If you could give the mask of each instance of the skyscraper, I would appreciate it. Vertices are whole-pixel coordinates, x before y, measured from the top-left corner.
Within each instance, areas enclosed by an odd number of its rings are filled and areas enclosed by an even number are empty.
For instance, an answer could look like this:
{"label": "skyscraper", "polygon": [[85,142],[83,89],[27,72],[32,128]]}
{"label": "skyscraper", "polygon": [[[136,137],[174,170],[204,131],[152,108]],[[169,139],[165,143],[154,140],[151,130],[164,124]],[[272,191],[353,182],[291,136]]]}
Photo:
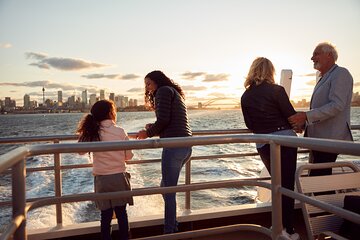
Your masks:
{"label": "skyscraper", "polygon": [[90,97],[90,102],[89,100],[90,107],[96,103],[97,99],[96,94],[91,94]]}
{"label": "skyscraper", "polygon": [[100,100],[104,100],[105,98],[105,90],[100,90]]}
{"label": "skyscraper", "polygon": [[84,90],[83,92],[82,90],[82,104],[83,102],[86,106],[88,104],[87,91],[88,90]]}
{"label": "skyscraper", "polygon": [[114,93],[110,93],[109,98],[111,101],[115,102],[115,94]]}
{"label": "skyscraper", "polygon": [[30,109],[30,96],[27,94],[25,94],[24,97],[24,109]]}
{"label": "skyscraper", "polygon": [[62,96],[62,92],[60,89],[58,92],[58,103],[62,103],[63,101]]}

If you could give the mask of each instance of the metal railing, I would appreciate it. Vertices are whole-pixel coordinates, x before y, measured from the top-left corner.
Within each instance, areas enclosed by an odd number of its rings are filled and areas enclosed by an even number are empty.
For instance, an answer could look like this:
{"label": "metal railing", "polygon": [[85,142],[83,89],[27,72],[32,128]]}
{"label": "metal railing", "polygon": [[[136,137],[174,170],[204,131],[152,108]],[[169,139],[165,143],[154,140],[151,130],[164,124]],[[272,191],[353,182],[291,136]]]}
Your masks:
{"label": "metal railing", "polygon": [[[123,142],[103,142],[81,143],[63,143],[47,145],[33,145],[24,147],[20,147],[0,156],[0,173],[6,172],[8,168],[12,167],[13,193],[12,195],[13,219],[12,223],[3,234],[0,238],[5,239],[13,234],[16,239],[26,239],[26,230],[24,221],[26,218],[27,211],[42,206],[50,204],[56,204],[61,206],[61,203],[79,201],[84,201],[116,197],[135,196],[173,192],[188,192],[202,189],[226,187],[253,186],[258,186],[268,188],[272,190],[272,217],[273,227],[272,235],[273,239],[281,233],[281,214],[278,209],[282,209],[279,201],[281,193],[307,202],[307,198],[298,194],[293,192],[289,193],[280,186],[280,145],[332,152],[337,152],[351,155],[360,156],[360,144],[358,143],[315,139],[268,135],[226,135],[216,136],[218,134],[224,134],[223,130],[218,131],[207,131],[215,136],[202,136],[187,138],[152,139],[144,140],[134,140]],[[138,189],[127,192],[115,193],[94,194],[94,193],[61,196],[61,186],[57,186],[59,196],[48,199],[39,199],[26,205],[25,192],[25,178],[26,174],[25,161],[27,157],[43,154],[54,154],[57,160],[56,154],[65,153],[70,153],[86,151],[103,151],[133,149],[141,149],[171,147],[179,147],[203,145],[239,143],[250,143],[248,142],[265,143],[271,144],[271,165],[272,173],[271,186],[258,180],[242,180],[204,183],[200,184],[190,184],[190,178],[186,181],[184,186],[171,187],[167,188],[154,188]],[[37,141],[54,141],[54,138],[33,137],[22,142]],[[54,170],[60,175],[54,180],[61,182],[61,170],[64,166],[54,163]],[[63,140],[74,140],[77,136],[56,136],[56,142]],[[1,139],[0,143],[15,143],[16,139]],[[349,219],[356,220],[355,222],[360,223],[360,217],[350,215]],[[61,217],[57,217],[57,222],[61,222]],[[229,130],[233,133],[240,130]],[[199,133],[199,135],[205,135],[205,133]],[[241,131],[248,132],[246,129]]]}

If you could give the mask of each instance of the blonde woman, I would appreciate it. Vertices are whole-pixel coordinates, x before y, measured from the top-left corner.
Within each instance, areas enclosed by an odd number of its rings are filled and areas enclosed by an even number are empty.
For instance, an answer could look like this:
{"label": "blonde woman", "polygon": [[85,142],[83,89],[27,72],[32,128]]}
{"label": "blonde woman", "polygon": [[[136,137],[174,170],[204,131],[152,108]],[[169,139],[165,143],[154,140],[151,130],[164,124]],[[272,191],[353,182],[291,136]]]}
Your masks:
{"label": "blonde woman", "polygon": [[[288,118],[296,113],[283,87],[276,84],[274,80],[275,69],[271,61],[263,57],[259,57],[254,60],[244,83],[246,90],[241,98],[241,106],[246,126],[255,134],[269,134],[282,135],[297,136],[288,121]],[[292,190],[294,190],[294,176],[296,168],[297,152],[297,148],[281,147],[281,181],[282,187]],[[282,233],[290,238],[288,239],[300,239],[299,235],[295,233],[293,228],[294,210],[294,199],[284,196],[282,198],[282,217],[284,229]],[[257,150],[263,162],[271,175],[270,152],[270,148],[269,144],[256,144]]]}

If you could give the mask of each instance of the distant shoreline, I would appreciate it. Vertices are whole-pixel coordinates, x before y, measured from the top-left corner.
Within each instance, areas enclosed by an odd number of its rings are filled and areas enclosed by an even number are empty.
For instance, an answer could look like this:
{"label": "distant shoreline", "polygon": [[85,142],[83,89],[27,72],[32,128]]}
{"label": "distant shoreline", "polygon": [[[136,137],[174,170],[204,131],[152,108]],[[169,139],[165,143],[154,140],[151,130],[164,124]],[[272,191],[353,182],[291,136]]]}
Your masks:
{"label": "distant shoreline", "polygon": [[[81,113],[85,114],[89,112],[90,111],[78,111],[80,110],[74,111],[48,111],[44,110],[40,111],[27,111],[19,110],[21,111],[4,112],[0,112],[0,115],[10,115],[29,114],[62,114],[77,113]],[[188,108],[189,111],[195,110],[198,111],[205,111],[224,110],[241,110],[241,108],[200,108],[202,109],[196,108]],[[119,111],[116,112],[147,112],[150,110],[140,109],[123,109]],[[295,106],[294,108],[296,109],[303,110],[309,109],[309,107],[299,107]],[[351,106],[351,108],[360,108],[360,106]]]}

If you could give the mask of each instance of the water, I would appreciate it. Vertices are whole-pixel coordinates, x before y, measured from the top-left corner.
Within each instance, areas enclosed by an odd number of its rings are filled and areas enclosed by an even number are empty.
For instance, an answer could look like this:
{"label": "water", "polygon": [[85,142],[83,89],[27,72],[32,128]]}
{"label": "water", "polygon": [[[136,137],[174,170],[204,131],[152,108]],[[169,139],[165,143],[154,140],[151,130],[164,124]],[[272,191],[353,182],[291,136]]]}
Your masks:
{"label": "water", "polygon": [[[0,115],[0,137],[36,136],[74,134],[78,123],[83,114],[79,113],[71,113],[67,114],[11,115]],[[247,157],[243,158],[216,159],[192,161],[192,182],[199,182],[252,177],[258,177],[263,165],[259,157]],[[192,193],[192,209],[209,208],[255,202],[257,193],[255,187],[240,187],[242,188],[205,190]],[[240,110],[193,111],[189,111],[190,124],[193,130],[206,130],[246,128]],[[62,171],[63,185],[63,195],[78,193],[93,192],[93,178],[90,169],[73,169]],[[132,176],[131,183],[134,188],[159,186],[161,176],[160,163],[153,164],[129,165],[128,170]],[[52,170],[42,172],[28,173],[26,180],[26,195],[29,199],[33,197],[54,196],[53,182],[54,178]],[[63,205],[63,219],[64,225],[75,223],[98,220],[99,212],[91,201]],[[160,195],[134,197],[135,204],[127,209],[130,216],[140,216],[158,214],[162,214],[163,208],[163,201]],[[117,123],[123,127],[129,132],[136,132],[148,123],[154,122],[154,112],[123,112],[118,114]],[[227,145],[195,146],[193,150],[193,156],[247,152],[255,152],[254,144],[229,144]],[[32,228],[42,228],[56,225],[55,209],[53,205],[31,211],[28,216],[27,227]],[[28,167],[53,166],[53,155],[43,155],[29,158],[26,163]],[[0,200],[9,200],[11,192],[11,177],[1,175],[0,180]],[[133,160],[160,158],[161,149],[135,150]],[[62,164],[72,164],[87,163],[91,161],[87,155],[69,154],[62,154]],[[11,215],[11,208],[0,208],[0,232],[4,225],[8,223]],[[352,124],[360,124],[360,108],[352,108]],[[184,210],[184,194],[178,193],[178,211]],[[0,145],[0,155],[19,145]],[[356,141],[360,141],[360,131],[354,131],[354,137]],[[306,155],[298,155],[299,163],[307,160]],[[184,184],[184,176],[182,172],[179,182]],[[339,157],[343,159],[349,159],[348,155]]]}

